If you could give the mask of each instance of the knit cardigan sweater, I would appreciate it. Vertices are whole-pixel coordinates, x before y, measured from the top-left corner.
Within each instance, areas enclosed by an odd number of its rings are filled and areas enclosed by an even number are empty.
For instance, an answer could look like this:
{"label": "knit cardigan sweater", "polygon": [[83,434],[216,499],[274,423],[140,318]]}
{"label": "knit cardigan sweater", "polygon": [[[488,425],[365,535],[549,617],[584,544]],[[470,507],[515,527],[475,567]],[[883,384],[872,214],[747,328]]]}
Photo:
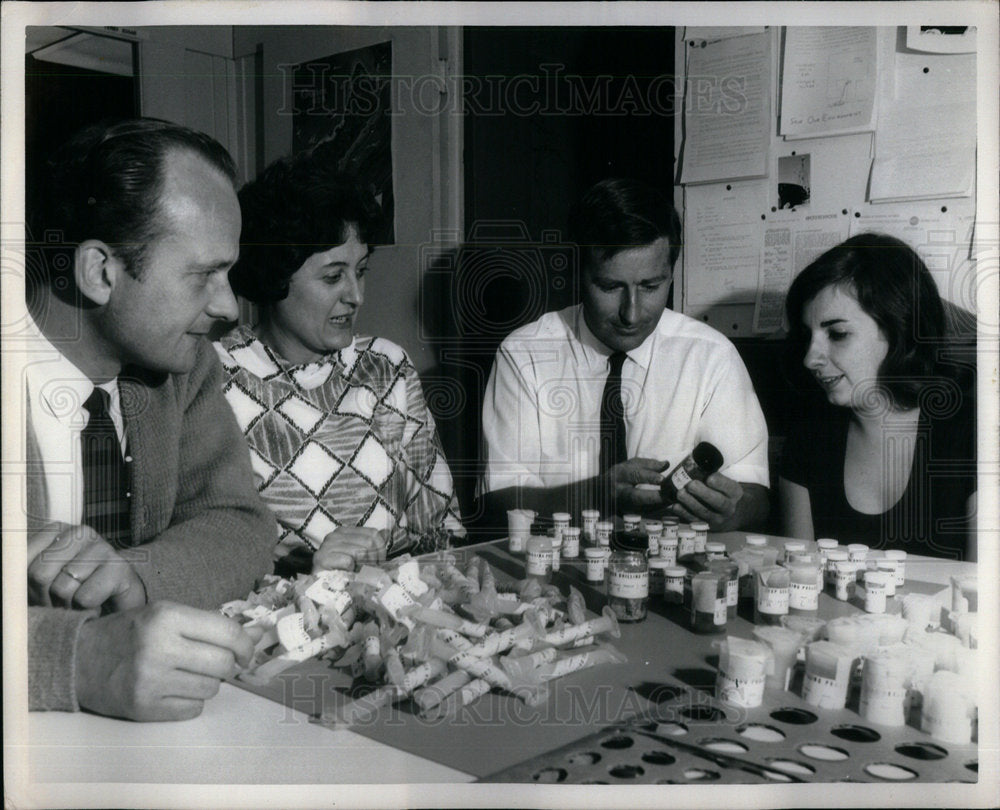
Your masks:
{"label": "knit cardigan sweater", "polygon": [[[228,600],[245,596],[269,569],[277,533],[275,521],[259,497],[252,481],[248,450],[228,404],[221,393],[221,367],[208,341],[200,345],[193,370],[186,374],[156,375],[128,368],[119,376],[120,399],[132,461],[131,516],[132,547],[121,551],[145,585],[148,601],[169,600],[209,610]],[[30,710],[78,710],[75,689],[75,654],[80,626],[95,612],[35,607],[29,608],[28,649]],[[46,515],[44,481],[37,458],[32,459],[33,436],[29,414],[27,483],[29,515]]]}

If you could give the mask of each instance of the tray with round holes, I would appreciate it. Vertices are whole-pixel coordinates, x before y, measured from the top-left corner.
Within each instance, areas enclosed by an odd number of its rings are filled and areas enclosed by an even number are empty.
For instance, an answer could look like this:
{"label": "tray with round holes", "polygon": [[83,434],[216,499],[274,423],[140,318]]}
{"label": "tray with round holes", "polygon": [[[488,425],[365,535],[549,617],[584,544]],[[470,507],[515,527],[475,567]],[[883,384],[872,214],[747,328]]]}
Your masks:
{"label": "tray with round holes", "polygon": [[741,715],[731,707],[689,694],[679,694],[676,700],[660,704],[654,711],[626,722],[609,726],[583,739],[483,778],[483,782],[598,784],[798,783],[803,782],[977,782],[978,764],[976,745],[954,745],[935,740],[913,728],[888,728],[866,723],[850,711],[818,712],[801,707],[791,694],[788,701],[745,712],[737,725],[731,721]]}
{"label": "tray with round holes", "polygon": [[[652,706],[632,720],[607,725],[577,741],[485,776],[483,782],[648,784],[826,782],[978,782],[978,745],[958,745],[940,741],[920,730],[918,717],[910,717],[906,726],[892,727],[867,722],[858,712],[856,692],[844,709],[829,711],[810,706],[800,696],[801,662],[793,675],[791,691],[767,691],[762,706],[751,709],[738,708],[715,700],[713,637],[693,635],[677,611],[651,603],[649,618],[638,625],[622,627],[622,637],[614,642],[630,657],[627,665],[606,670],[606,679],[638,694]],[[580,588],[591,610],[599,611],[604,594],[587,584],[571,564],[558,576]],[[826,619],[858,610],[822,595],[821,616]],[[741,618],[730,622],[732,634],[749,638],[753,625]],[[492,553],[491,561],[503,568],[502,555]]]}

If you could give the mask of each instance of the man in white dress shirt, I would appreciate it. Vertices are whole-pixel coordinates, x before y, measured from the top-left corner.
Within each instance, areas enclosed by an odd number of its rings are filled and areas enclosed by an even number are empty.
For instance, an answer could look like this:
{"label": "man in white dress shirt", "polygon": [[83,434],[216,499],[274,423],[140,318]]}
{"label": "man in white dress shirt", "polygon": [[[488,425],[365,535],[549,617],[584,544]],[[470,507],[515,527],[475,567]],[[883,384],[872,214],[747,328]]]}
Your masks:
{"label": "man in white dress shirt", "polygon": [[[665,308],[681,240],[680,222],[670,201],[658,190],[634,180],[612,179],[599,182],[585,194],[571,216],[571,236],[580,249],[582,303],[547,315],[509,334],[498,351],[484,397],[483,422],[487,458],[481,489],[487,513],[494,516],[516,506],[548,514],[610,504],[619,512],[672,513],[684,520],[705,520],[715,532],[762,523],[768,512],[767,429],[746,369],[732,343],[711,327]],[[714,445],[723,453],[723,468],[703,481],[692,481],[673,504],[666,504],[657,486],[664,473],[682,460],[702,440]],[[613,369],[620,369],[620,398],[626,445],[609,464],[601,455],[602,400]]]}

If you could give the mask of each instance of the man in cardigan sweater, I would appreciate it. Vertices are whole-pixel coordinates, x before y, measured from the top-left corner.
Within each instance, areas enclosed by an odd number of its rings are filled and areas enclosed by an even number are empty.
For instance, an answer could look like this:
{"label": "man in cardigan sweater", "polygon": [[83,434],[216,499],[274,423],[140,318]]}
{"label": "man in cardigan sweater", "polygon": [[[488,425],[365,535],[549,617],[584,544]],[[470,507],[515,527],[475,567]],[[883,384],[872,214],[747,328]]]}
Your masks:
{"label": "man in cardigan sweater", "polygon": [[[239,625],[213,611],[221,602],[245,595],[269,568],[276,526],[253,488],[247,448],[221,391],[221,368],[205,336],[218,319],[233,320],[239,312],[226,275],[237,256],[240,222],[232,162],[225,150],[209,137],[166,122],[144,119],[90,128],[75,136],[50,163],[47,187],[36,223],[42,232],[59,234],[63,261],[53,260],[47,278],[27,291],[34,352],[24,377],[28,416],[29,708],[90,711],[135,719],[179,719],[196,716],[237,663],[247,663],[254,645]],[[128,475],[128,525],[125,542],[110,543],[83,520],[79,431],[89,418],[78,407],[96,388],[105,389]]]}

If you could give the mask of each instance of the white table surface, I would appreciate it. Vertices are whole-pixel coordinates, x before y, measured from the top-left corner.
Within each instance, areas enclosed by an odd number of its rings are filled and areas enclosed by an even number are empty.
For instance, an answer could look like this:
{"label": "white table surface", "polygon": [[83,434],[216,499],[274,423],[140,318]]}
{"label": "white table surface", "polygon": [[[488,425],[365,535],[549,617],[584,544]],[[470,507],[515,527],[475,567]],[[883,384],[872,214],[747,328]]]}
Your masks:
{"label": "white table surface", "polygon": [[[33,783],[161,783],[257,785],[370,783],[375,784],[468,783],[475,777],[367,738],[348,730],[334,730],[310,723],[306,715],[236,687],[223,683],[217,696],[207,703],[201,717],[182,722],[138,723],[105,718],[84,713],[29,713],[27,723],[28,780]],[[975,571],[975,564],[911,557],[907,562],[906,579],[949,585],[951,575]]]}

